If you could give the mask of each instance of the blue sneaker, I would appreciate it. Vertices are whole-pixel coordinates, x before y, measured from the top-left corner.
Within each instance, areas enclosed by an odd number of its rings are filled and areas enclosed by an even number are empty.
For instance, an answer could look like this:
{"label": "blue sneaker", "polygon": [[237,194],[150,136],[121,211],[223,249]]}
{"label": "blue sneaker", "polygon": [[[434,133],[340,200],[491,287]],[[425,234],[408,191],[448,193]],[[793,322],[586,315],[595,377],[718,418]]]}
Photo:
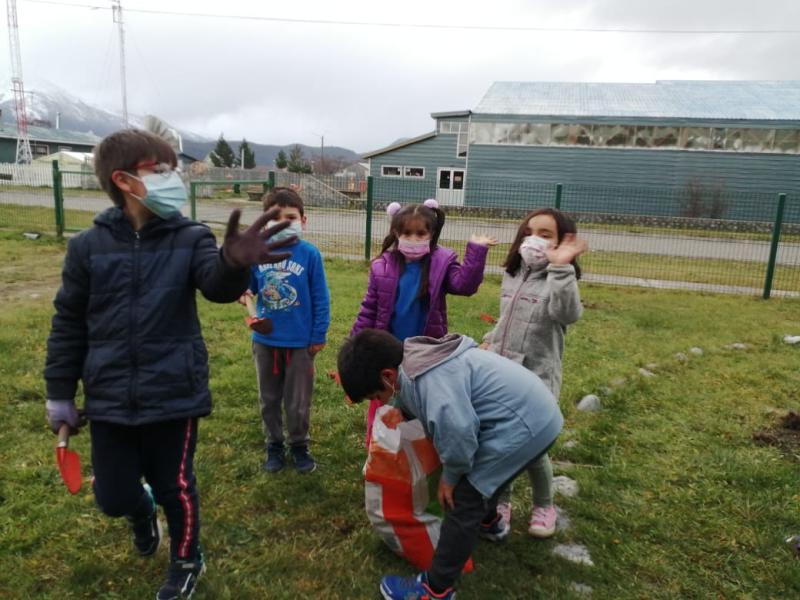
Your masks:
{"label": "blue sneaker", "polygon": [[271,473],[275,473],[281,471],[285,465],[285,451],[282,443],[269,443],[267,449],[267,457],[263,467],[266,472]]}
{"label": "blue sneaker", "polygon": [[137,552],[141,556],[149,556],[155,553],[159,547],[161,536],[160,525],[157,518],[157,511],[151,488],[146,482],[143,486],[149,500],[151,507],[151,511],[149,515],[138,519],[127,517],[134,536],[134,546]]}
{"label": "blue sneaker", "polygon": [[421,573],[414,577],[405,578],[397,576],[387,576],[382,578],[380,585],[380,591],[384,600],[454,600],[456,596],[456,592],[451,588],[437,594],[428,586],[426,573]]}
{"label": "blue sneaker", "polygon": [[202,554],[192,561],[182,560],[172,560],[169,567],[165,581],[157,593],[156,600],[188,600],[195,591],[198,580],[202,576],[206,569]]}
{"label": "blue sneaker", "polygon": [[482,522],[480,525],[479,535],[483,538],[495,542],[502,542],[507,538],[510,532],[510,524],[505,522],[501,515],[497,513],[494,519],[489,522]]}
{"label": "blue sneaker", "polygon": [[294,446],[290,447],[293,462],[296,470],[300,473],[305,474],[313,472],[316,469],[317,465],[313,458],[309,453],[306,444]]}

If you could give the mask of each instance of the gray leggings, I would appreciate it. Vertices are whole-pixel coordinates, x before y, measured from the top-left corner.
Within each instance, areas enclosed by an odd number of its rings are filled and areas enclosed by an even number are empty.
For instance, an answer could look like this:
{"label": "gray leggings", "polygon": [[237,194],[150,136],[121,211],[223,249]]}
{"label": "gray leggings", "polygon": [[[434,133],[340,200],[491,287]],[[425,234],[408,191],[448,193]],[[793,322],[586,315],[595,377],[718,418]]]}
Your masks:
{"label": "gray leggings", "polygon": [[[536,460],[529,464],[526,469],[532,487],[533,495],[533,506],[548,507],[553,504],[553,474],[552,465],[548,455],[546,452]],[[510,503],[513,484],[513,480],[502,492],[498,499],[498,503]]]}

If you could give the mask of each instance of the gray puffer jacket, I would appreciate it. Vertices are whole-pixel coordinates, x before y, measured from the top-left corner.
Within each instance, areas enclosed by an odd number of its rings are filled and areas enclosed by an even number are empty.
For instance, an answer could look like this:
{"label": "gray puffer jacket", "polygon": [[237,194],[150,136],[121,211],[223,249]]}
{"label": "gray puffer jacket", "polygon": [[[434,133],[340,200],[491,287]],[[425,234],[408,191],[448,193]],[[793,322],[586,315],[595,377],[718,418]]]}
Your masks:
{"label": "gray puffer jacket", "polygon": [[548,265],[545,269],[535,270],[523,265],[514,277],[505,272],[502,283],[499,320],[495,328],[484,336],[483,341],[490,344],[490,350],[523,365],[540,377],[558,400],[560,394],[563,349],[566,327],[579,319],[583,311],[573,265]]}

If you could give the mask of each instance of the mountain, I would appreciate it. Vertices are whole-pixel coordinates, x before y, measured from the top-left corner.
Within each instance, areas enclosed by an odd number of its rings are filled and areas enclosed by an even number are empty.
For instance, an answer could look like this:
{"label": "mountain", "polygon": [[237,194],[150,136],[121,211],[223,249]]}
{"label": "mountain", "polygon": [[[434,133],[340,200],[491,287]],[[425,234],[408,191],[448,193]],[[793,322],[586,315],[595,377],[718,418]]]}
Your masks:
{"label": "mountain", "polygon": [[[59,123],[60,128],[77,132],[92,133],[102,137],[123,127],[121,116],[89,104],[50,82],[34,82],[26,92],[26,109],[32,126],[56,127],[56,114],[60,112]],[[216,140],[188,131],[178,129],[183,141],[184,153],[201,160],[216,146]],[[282,146],[256,143],[248,139],[249,146],[254,151],[257,165],[272,166],[278,153],[282,148],[287,154],[293,144]],[[11,124],[15,119],[14,101],[10,82],[0,82],[0,122]],[[360,155],[348,149],[333,146],[325,148],[325,156],[354,162],[360,160]],[[307,159],[319,156],[319,148],[301,145]],[[144,116],[130,115],[131,126],[143,127]],[[239,140],[227,140],[236,153],[239,144]]]}
{"label": "mountain", "polygon": [[[248,144],[255,154],[256,165],[273,166],[279,151],[283,150],[288,157],[291,148],[294,144],[282,145],[272,145],[256,143],[248,139]],[[183,142],[184,153],[201,160],[211,152],[216,145],[217,141],[198,141],[190,140],[184,137]],[[325,146],[324,155],[326,159],[339,159],[348,163],[362,161],[360,155],[352,150],[335,146]],[[318,158],[320,154],[320,147],[298,144],[302,148],[304,156],[308,159]],[[241,140],[226,140],[236,154]]]}

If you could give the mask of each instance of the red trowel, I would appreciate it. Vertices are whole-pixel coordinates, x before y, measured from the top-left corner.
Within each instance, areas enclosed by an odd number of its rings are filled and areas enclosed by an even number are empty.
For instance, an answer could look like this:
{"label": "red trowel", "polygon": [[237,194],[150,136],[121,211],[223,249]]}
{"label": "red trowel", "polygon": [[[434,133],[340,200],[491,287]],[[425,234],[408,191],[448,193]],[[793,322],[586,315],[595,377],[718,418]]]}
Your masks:
{"label": "red trowel", "polygon": [[58,466],[63,480],[71,494],[77,494],[81,487],[82,482],[79,455],[68,448],[70,427],[66,423],[61,425],[58,432],[58,442],[56,448],[56,457]]}
{"label": "red trowel", "polygon": [[246,294],[244,298],[245,305],[247,309],[248,315],[245,319],[248,326],[253,330],[263,335],[267,335],[272,332],[273,328],[271,319],[264,317],[258,317],[256,305],[252,295]]}

